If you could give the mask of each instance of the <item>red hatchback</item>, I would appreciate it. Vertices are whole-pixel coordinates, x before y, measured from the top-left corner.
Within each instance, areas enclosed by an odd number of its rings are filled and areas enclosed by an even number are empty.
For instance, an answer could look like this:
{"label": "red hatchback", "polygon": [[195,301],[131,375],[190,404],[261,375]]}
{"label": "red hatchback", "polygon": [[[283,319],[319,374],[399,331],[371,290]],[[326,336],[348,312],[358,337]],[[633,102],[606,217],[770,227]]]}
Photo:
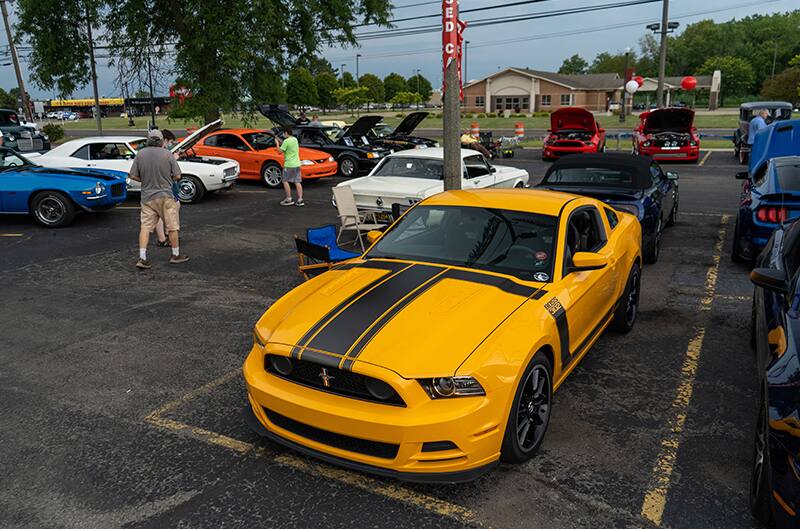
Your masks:
{"label": "red hatchback", "polygon": [[640,114],[640,124],[634,129],[633,138],[633,150],[634,154],[648,155],[658,161],[678,161],[682,160],[697,162],[700,150],[700,139],[697,129],[693,126],[694,111],[687,108],[663,108]]}
{"label": "red hatchback", "polygon": [[550,117],[551,125],[549,133],[544,142],[542,156],[542,160],[553,160],[568,154],[603,152],[605,148],[605,132],[596,121],[592,113],[582,108],[572,107],[566,107],[553,112]]}

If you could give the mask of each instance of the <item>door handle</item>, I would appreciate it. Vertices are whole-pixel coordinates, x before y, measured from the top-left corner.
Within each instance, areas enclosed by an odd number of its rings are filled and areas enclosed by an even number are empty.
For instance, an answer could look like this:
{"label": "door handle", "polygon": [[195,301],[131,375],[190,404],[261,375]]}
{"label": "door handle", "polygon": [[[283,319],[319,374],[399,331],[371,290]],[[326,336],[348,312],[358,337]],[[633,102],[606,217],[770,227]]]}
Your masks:
{"label": "door handle", "polygon": [[90,163],[85,166],[89,167],[94,167],[97,165],[95,164]]}

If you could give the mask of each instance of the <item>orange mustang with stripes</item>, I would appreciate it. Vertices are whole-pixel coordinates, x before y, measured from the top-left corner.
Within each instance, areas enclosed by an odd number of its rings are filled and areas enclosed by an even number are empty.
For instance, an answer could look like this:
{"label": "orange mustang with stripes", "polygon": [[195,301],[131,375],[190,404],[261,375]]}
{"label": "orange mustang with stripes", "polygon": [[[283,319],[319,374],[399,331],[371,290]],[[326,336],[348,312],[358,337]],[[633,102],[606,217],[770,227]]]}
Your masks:
{"label": "orange mustang with stripes", "polygon": [[539,190],[446,191],[418,203],[377,239],[363,257],[344,263],[300,285],[273,304],[255,325],[253,347],[243,366],[249,399],[244,418],[256,432],[279,443],[330,462],[363,471],[413,481],[459,482],[476,478],[502,460],[516,463],[528,460],[541,445],[551,416],[552,394],[608,326],[627,333],[636,321],[640,288],[641,236],[638,219],[590,198]]}

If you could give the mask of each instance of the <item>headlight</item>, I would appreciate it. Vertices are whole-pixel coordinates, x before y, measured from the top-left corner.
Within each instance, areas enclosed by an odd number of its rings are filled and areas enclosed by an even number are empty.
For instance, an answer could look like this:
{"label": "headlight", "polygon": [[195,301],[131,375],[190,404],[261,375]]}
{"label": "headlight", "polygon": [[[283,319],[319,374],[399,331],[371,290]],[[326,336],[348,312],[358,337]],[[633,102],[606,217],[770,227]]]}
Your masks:
{"label": "headlight", "polygon": [[379,153],[369,152],[365,156],[369,159],[376,159],[381,157],[381,155]]}
{"label": "headlight", "polygon": [[469,376],[458,376],[454,377],[440,377],[424,379],[418,379],[418,381],[432,399],[471,396],[478,396],[485,395],[485,391],[477,380]]}
{"label": "headlight", "polygon": [[644,148],[645,147],[649,147],[651,145],[651,141],[648,140],[643,143]]}
{"label": "headlight", "polygon": [[439,148],[440,146],[439,142],[435,142],[434,144],[434,148]]}
{"label": "headlight", "polygon": [[593,144],[593,142],[589,141],[584,141],[584,145],[588,146],[592,146]]}
{"label": "headlight", "polygon": [[697,146],[697,141],[693,140],[690,140],[689,144],[691,145],[689,146],[695,147],[693,146]]}
{"label": "headlight", "polygon": [[329,162],[333,162],[335,161],[333,156],[330,156],[327,161]]}
{"label": "headlight", "polygon": [[97,196],[98,195],[102,194],[105,190],[105,185],[98,181],[95,186],[94,188],[94,192]]}
{"label": "headlight", "polygon": [[314,165],[314,162],[311,160],[301,160],[301,165],[304,166]]}
{"label": "headlight", "polygon": [[12,143],[16,139],[14,135],[10,134],[6,136],[6,137],[8,141],[12,141]]}
{"label": "headlight", "polygon": [[627,212],[632,214],[639,218],[639,208],[634,204],[612,204],[613,207],[618,210]]}
{"label": "headlight", "polygon": [[45,141],[49,141],[49,139],[48,135],[44,134],[43,133],[43,138]]}

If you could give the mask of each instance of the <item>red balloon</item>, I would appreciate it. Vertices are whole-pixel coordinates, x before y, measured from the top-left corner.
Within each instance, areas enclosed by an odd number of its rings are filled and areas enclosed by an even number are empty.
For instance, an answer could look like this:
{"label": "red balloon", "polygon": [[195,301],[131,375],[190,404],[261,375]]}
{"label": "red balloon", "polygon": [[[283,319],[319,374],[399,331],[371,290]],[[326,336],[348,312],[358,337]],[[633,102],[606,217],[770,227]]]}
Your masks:
{"label": "red balloon", "polygon": [[693,90],[697,87],[697,79],[692,76],[685,76],[681,82],[681,86],[683,89],[688,91]]}
{"label": "red balloon", "polygon": [[644,78],[641,76],[637,76],[633,77],[633,80],[637,82],[637,83],[640,87],[642,86],[644,82]]}

